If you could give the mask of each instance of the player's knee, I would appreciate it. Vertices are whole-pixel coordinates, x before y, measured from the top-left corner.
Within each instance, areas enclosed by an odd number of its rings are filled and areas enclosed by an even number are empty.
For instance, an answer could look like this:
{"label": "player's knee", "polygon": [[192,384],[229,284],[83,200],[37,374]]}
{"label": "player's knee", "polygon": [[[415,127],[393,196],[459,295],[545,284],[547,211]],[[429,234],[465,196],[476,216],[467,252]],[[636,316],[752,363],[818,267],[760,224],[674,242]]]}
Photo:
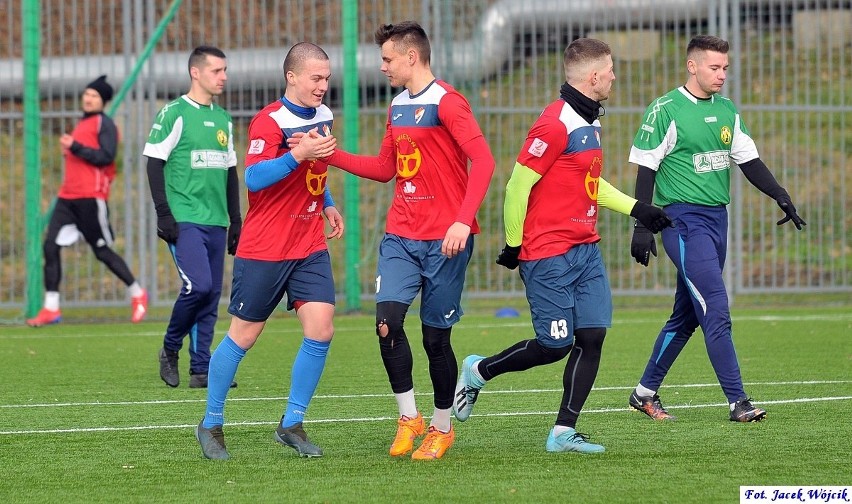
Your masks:
{"label": "player's knee", "polygon": [[602,348],[606,333],[606,328],[584,328],[575,330],[575,345],[582,347],[586,351],[595,351],[600,352]]}
{"label": "player's knee", "polygon": [[184,284],[190,286],[189,293],[190,295],[195,296],[200,299],[208,299],[214,295],[214,292],[212,279],[208,278],[193,278],[189,284]]}
{"label": "player's knee", "polygon": [[532,344],[537,346],[540,362],[547,364],[553,363],[563,359],[571,352],[573,345],[568,345],[557,347],[550,347],[542,345],[535,339]]}
{"label": "player's knee", "polygon": [[376,306],[376,333],[380,338],[384,339],[391,335],[397,335],[403,332],[403,325],[408,306],[402,303],[396,302],[379,302]]}
{"label": "player's knee", "polygon": [[313,320],[309,321],[305,320],[302,324],[304,333],[307,338],[317,341],[324,342],[329,342],[333,339],[334,333],[334,326],[332,320]]}
{"label": "player's knee", "polygon": [[389,328],[387,324],[387,319],[377,319],[376,324],[376,333],[379,337],[383,339],[387,337],[389,333]]}
{"label": "player's knee", "polygon": [[332,340],[334,335],[334,327],[332,323],[322,327],[317,331],[315,339],[322,342],[328,342]]}
{"label": "player's knee", "polygon": [[49,240],[45,240],[43,244],[43,252],[45,256],[52,256],[59,253],[60,247],[55,241]]}
{"label": "player's knee", "polygon": [[422,329],[423,337],[423,346],[427,356],[444,355],[450,346],[450,337],[452,328],[439,328],[423,325]]}
{"label": "player's knee", "polygon": [[96,258],[97,259],[102,262],[105,262],[111,258],[115,253],[108,247],[105,245],[103,246],[96,246],[92,247],[93,252]]}

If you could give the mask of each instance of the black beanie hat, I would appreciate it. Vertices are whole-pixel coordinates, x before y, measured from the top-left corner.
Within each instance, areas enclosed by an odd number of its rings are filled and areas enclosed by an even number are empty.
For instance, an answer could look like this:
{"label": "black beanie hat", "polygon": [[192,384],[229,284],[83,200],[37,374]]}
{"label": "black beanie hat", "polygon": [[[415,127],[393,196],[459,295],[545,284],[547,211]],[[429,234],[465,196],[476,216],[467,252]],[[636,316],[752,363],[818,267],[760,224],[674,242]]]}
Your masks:
{"label": "black beanie hat", "polygon": [[102,75],[85,86],[98,92],[102,99],[104,103],[108,102],[112,98],[113,94],[113,89],[111,85],[106,82],[107,75]]}

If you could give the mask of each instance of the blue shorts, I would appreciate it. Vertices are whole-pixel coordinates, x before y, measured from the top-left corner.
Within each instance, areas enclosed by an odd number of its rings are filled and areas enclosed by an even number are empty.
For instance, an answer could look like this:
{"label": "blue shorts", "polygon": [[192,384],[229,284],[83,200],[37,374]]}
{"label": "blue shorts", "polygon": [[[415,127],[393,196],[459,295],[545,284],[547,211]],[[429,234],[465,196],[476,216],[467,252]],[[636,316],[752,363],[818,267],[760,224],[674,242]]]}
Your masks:
{"label": "blue shorts", "polygon": [[327,249],[313,253],[303,260],[265,261],[238,258],[234,258],[232,291],[228,312],[241,319],[252,322],[262,322],[268,319],[282,299],[287,293],[287,309],[292,311],[295,302],[320,302],[335,304],[334,284],[329,255]]}
{"label": "blue shorts", "polygon": [[575,246],[563,255],[532,261],[520,261],[520,273],[526,288],[526,295],[531,309],[532,321],[537,340],[545,347],[558,348],[573,344],[575,329],[611,327],[612,317],[612,304],[610,286],[599,249],[596,244],[585,244]]}
{"label": "blue shorts", "polygon": [[472,255],[474,242],[473,235],[469,236],[465,249],[451,259],[441,253],[442,240],[414,240],[387,233],[380,243],[376,283],[376,303],[391,301],[411,305],[417,294],[422,288],[420,313],[421,323],[436,328],[448,328],[458,322],[463,312],[460,301],[465,279],[466,269]]}

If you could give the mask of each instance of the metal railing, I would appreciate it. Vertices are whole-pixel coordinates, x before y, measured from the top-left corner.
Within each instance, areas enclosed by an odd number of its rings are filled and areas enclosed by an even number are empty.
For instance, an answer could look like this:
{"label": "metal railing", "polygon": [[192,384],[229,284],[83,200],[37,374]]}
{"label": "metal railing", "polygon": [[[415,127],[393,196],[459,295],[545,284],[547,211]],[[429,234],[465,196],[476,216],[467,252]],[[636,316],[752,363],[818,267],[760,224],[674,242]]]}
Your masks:
{"label": "metal railing", "polygon": [[[561,55],[566,44],[579,36],[597,36],[613,46],[617,80],[604,117],[605,175],[616,186],[632,194],[635,168],[627,163],[627,154],[647,103],[685,81],[685,45],[695,33],[716,33],[732,42],[731,69],[724,93],[737,103],[767,165],[789,191],[808,225],[804,233],[774,226],[780,212],[773,202],[734,174],[727,276],[734,292],[823,292],[852,290],[852,205],[848,187],[852,173],[852,50],[848,27],[852,9],[849,1],[675,1],[625,0],[610,2],[565,1],[528,1],[520,11],[512,1],[427,0],[402,2],[357,1],[357,19],[358,151],[375,154],[383,133],[387,106],[393,94],[380,74],[378,50],[372,43],[372,32],[381,24],[413,18],[422,23],[432,39],[434,73],[460,89],[469,99],[499,165],[478,218],[483,229],[467,277],[467,296],[521,295],[522,287],[517,276],[492,263],[503,243],[502,206],[504,188],[527,129],[544,106],[557,97],[562,78]],[[255,112],[282,94],[281,60],[292,43],[305,39],[329,48],[335,74],[343,75],[342,1],[226,0],[212,10],[206,2],[184,0],[114,114],[121,133],[119,175],[110,205],[119,250],[156,303],[171,304],[179,287],[170,257],[154,232],[153,212],[141,153],[154,114],[164,102],[185,91],[185,59],[192,47],[206,42],[221,47],[229,56],[230,81],[220,103],[234,115],[237,151],[242,164],[247,124]],[[103,72],[119,87],[171,5],[170,1],[44,0],[41,4],[40,143],[39,167],[27,166],[23,132],[25,122],[20,67],[23,63],[20,2],[5,3],[0,17],[0,174],[0,308],[26,305],[27,266],[24,180],[28,169],[38,170],[42,184],[40,207],[45,213],[61,182],[62,167],[56,138],[76,122],[81,86]],[[663,256],[647,269],[635,264],[629,256],[630,218],[604,211],[598,221],[606,263],[615,294],[648,294],[666,292],[674,286],[673,270]],[[362,297],[371,300],[377,248],[391,187],[363,180],[345,203],[358,202],[361,224],[359,261],[344,261],[343,243],[330,244],[339,291],[353,274]],[[61,288],[64,305],[105,305],[126,303],[124,287],[96,260],[83,243],[63,251],[64,278]],[[345,135],[342,92],[337,79],[327,101],[336,114],[336,135]],[[331,186],[345,215],[343,172],[332,172]],[[230,290],[230,258],[226,262],[225,294]]]}

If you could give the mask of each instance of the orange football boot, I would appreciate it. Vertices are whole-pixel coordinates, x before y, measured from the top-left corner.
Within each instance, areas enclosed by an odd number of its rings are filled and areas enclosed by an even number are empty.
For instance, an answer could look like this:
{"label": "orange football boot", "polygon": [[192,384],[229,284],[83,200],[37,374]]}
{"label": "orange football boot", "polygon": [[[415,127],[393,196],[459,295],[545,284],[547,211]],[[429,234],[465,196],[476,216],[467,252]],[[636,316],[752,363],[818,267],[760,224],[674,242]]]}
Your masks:
{"label": "orange football boot", "polygon": [[398,419],[398,430],[389,451],[390,455],[395,457],[408,454],[413,448],[414,440],[425,432],[425,423],[422,415],[418,411],[418,415],[414,418],[410,418],[405,415]]}
{"label": "orange football boot", "polygon": [[412,455],[412,459],[417,460],[433,460],[441,458],[448,449],[453,445],[455,434],[451,425],[450,431],[446,433],[442,432],[433,426],[430,426],[426,437],[421,445]]}

